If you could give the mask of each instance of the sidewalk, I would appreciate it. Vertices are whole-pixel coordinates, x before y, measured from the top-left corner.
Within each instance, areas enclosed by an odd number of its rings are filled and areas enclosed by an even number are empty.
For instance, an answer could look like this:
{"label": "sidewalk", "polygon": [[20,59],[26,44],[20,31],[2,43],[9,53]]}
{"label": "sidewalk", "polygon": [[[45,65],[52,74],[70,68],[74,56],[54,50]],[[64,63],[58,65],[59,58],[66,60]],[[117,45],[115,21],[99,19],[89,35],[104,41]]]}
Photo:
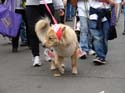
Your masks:
{"label": "sidewalk", "polygon": [[[106,65],[100,66],[95,66],[92,62],[92,58],[93,60],[94,56],[88,56],[90,57],[86,60],[80,60],[79,58],[78,65],[78,70],[79,74],[77,76],[73,76],[71,73],[70,60],[68,59],[64,60],[66,61],[66,68],[65,75],[61,77],[54,77],[49,69],[49,63],[44,61],[43,50],[42,46],[41,49],[41,57],[43,64],[44,65],[38,68],[34,68],[32,65],[32,60],[31,51],[26,47],[19,47],[19,52],[17,53],[12,53],[11,50],[11,46],[12,45],[8,44],[8,40],[3,38],[4,37],[0,36],[0,93],[125,93],[125,36],[122,35],[123,29],[123,15],[122,13],[119,22],[117,26],[118,38],[112,41],[109,41],[109,52],[107,58],[108,62]],[[72,25],[72,21],[71,23],[67,23],[67,24]]]}

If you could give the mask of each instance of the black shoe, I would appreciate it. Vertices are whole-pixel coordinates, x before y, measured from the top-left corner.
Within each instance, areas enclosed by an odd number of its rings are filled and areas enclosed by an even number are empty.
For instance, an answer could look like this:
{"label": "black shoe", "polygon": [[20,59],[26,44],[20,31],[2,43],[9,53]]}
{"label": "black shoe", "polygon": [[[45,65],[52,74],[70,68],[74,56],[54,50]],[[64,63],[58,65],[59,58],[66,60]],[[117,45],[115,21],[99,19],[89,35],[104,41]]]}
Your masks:
{"label": "black shoe", "polygon": [[124,35],[125,35],[125,32],[121,33]]}
{"label": "black shoe", "polygon": [[23,43],[19,45],[23,47],[24,46],[28,46],[28,43]]}
{"label": "black shoe", "polygon": [[79,58],[81,59],[86,59],[87,57],[87,55],[84,55]]}
{"label": "black shoe", "polygon": [[18,52],[18,49],[16,48],[12,48],[12,52],[14,53]]}
{"label": "black shoe", "polygon": [[93,62],[94,63],[97,65],[102,65],[106,64],[106,63],[105,59],[99,58],[98,57],[94,59]]}

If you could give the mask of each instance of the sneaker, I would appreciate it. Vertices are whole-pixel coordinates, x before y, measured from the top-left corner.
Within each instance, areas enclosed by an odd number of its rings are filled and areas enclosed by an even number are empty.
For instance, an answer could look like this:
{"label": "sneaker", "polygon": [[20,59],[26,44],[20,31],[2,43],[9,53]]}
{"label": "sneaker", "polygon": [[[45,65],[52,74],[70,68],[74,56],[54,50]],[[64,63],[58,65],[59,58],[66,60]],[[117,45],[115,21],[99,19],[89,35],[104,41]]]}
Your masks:
{"label": "sneaker", "polygon": [[86,59],[87,57],[87,53],[85,52],[82,53],[84,54],[80,57],[78,58],[82,59]]}
{"label": "sneaker", "polygon": [[81,59],[86,59],[87,57],[87,55],[84,55],[79,58]]}
{"label": "sneaker", "polygon": [[39,66],[38,67],[42,65],[42,62],[41,64],[39,56],[35,56],[34,59],[33,67],[34,66],[35,67]]}
{"label": "sneaker", "polygon": [[96,54],[94,50],[91,50],[87,53],[90,55],[95,55]]}
{"label": "sneaker", "polygon": [[78,58],[82,59],[86,59],[87,58],[87,54],[84,50],[83,52],[81,48],[78,48],[77,50],[77,54]]}
{"label": "sneaker", "polygon": [[100,65],[106,64],[106,63],[105,59],[99,58],[98,57],[92,61],[95,62],[93,63]]}
{"label": "sneaker", "polygon": [[125,32],[121,33],[124,35],[125,35]]}

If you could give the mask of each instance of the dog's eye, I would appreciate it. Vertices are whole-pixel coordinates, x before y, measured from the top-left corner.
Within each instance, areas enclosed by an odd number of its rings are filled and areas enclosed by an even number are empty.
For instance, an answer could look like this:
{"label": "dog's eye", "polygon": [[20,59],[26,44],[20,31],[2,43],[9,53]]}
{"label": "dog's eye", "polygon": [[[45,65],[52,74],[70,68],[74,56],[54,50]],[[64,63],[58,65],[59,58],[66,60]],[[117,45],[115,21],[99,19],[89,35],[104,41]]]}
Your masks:
{"label": "dog's eye", "polygon": [[54,38],[50,37],[49,36],[49,40],[52,40]]}

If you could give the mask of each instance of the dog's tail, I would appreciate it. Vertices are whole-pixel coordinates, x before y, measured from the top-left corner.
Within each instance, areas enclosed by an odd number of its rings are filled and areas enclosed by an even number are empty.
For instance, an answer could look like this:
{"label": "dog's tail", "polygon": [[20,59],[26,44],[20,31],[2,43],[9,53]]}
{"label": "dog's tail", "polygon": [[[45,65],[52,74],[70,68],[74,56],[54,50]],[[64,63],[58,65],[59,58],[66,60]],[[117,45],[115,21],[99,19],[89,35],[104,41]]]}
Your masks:
{"label": "dog's tail", "polygon": [[43,19],[40,19],[35,25],[35,31],[37,36],[42,43],[44,42],[46,33],[47,33],[48,28],[49,30],[50,25],[50,21],[47,17]]}

